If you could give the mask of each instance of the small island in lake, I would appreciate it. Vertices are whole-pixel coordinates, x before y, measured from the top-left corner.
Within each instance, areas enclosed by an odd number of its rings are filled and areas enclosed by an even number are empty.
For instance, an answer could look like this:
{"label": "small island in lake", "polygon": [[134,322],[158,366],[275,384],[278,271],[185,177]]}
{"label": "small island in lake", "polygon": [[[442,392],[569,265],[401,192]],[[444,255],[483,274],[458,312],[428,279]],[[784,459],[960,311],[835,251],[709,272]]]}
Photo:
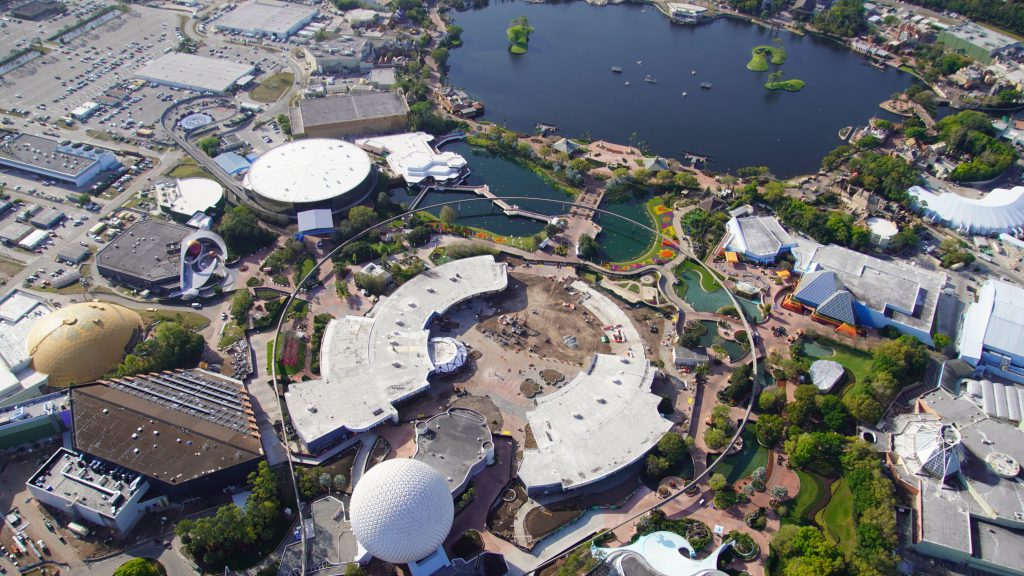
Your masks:
{"label": "small island in lake", "polygon": [[792,92],[800,91],[807,84],[803,81],[798,79],[782,79],[783,74],[781,70],[770,74],[768,80],[764,85],[767,90],[782,90]]}
{"label": "small island in lake", "polygon": [[752,49],[752,55],[750,60],[747,64],[747,68],[752,71],[759,72],[769,71],[769,63],[776,65],[782,65],[786,60],[787,55],[785,49],[781,46],[760,45]]}
{"label": "small island in lake", "polygon": [[534,30],[529,24],[528,20],[525,16],[521,16],[512,21],[512,25],[507,30],[507,37],[510,43],[509,51],[514,54],[525,54],[528,50],[528,44],[530,35]]}

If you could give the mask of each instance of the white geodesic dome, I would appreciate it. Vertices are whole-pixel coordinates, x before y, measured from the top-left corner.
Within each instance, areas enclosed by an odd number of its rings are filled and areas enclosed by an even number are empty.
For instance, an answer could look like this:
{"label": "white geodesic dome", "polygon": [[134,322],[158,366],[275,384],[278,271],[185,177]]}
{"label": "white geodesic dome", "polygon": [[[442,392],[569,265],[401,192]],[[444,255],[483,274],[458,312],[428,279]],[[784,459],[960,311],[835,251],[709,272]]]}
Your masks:
{"label": "white geodesic dome", "polygon": [[373,556],[394,564],[404,564],[423,559],[439,548],[451,530],[454,514],[453,500],[445,479],[430,465],[411,459],[401,458],[382,462],[365,473],[356,486],[350,502],[350,516],[352,529],[360,544]]}

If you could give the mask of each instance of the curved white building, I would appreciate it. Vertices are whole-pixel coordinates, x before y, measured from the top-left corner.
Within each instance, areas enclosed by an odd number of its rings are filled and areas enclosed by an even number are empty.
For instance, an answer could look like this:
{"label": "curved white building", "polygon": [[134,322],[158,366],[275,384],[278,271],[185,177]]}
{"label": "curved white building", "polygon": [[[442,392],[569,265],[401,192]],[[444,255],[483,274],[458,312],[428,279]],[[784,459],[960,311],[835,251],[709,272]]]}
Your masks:
{"label": "curved white building", "polygon": [[979,199],[969,198],[948,192],[937,194],[918,186],[914,186],[907,191],[916,201],[924,216],[934,222],[940,223],[963,234],[994,236],[1003,233],[1014,235],[1024,232],[1024,187],[1016,186],[1011,189],[998,188]]}
{"label": "curved white building", "polygon": [[430,144],[435,137],[422,132],[410,133],[375,137],[356,140],[356,144],[376,154],[386,155],[386,160],[391,171],[396,175],[401,177],[409,184],[452,184],[462,179],[468,172],[466,159],[459,154],[449,151],[439,151]]}
{"label": "curved white building", "polygon": [[318,208],[329,208],[335,213],[362,200],[373,188],[375,172],[368,154],[353,144],[342,140],[324,139],[302,139],[280,145],[264,153],[252,165],[244,178],[244,185],[252,194],[258,204],[271,212],[286,213],[293,217],[300,211]]}
{"label": "curved white building", "polygon": [[325,330],[321,350],[321,379],[291,384],[285,396],[295,431],[312,453],[320,453],[353,433],[365,431],[387,420],[397,420],[398,413],[393,404],[426,390],[429,386],[428,376],[453,367],[459,356],[457,350],[439,357],[433,355],[441,351],[430,342],[429,329],[433,319],[455,305],[472,298],[505,290],[508,281],[505,263],[496,263],[491,255],[453,261],[425,271],[404,284],[374,308],[372,317],[346,316],[331,321]]}
{"label": "curved white building", "polygon": [[536,406],[526,414],[536,442],[536,448],[525,450],[518,474],[530,495],[552,493],[587,486],[611,476],[642,459],[674,424],[660,415],[657,409],[660,397],[652,393],[651,388],[656,370],[644,357],[630,358],[596,353],[590,365],[562,388],[536,399]]}
{"label": "curved white building", "polygon": [[426,560],[437,552],[448,535],[454,519],[453,499],[444,478],[428,464],[407,458],[398,458],[377,464],[363,475],[353,492],[350,504],[351,528],[361,547],[375,557],[393,564],[409,564]]}

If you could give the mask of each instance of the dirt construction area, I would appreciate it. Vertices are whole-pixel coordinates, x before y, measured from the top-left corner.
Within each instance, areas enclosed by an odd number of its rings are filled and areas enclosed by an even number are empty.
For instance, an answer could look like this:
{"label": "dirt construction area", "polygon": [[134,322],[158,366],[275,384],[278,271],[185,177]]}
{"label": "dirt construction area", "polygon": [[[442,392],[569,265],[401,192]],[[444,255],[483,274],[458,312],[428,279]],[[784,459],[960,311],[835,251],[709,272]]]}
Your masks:
{"label": "dirt construction area", "polygon": [[574,304],[574,300],[567,292],[563,283],[536,276],[513,273],[509,275],[508,288],[500,294],[493,296],[490,300],[500,314],[482,320],[475,326],[478,331],[500,343],[505,348],[524,350],[542,357],[579,365],[585,363],[595,352],[610,353],[610,345],[601,342],[602,327],[595,318],[584,309]]}

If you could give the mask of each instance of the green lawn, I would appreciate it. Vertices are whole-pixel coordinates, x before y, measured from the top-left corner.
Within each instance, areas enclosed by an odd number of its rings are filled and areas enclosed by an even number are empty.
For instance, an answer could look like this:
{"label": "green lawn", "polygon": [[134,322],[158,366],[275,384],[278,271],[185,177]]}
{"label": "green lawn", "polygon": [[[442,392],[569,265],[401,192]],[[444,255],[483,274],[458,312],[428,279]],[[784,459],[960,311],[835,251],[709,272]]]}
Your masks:
{"label": "green lawn", "polygon": [[[831,348],[834,352],[831,356],[817,355],[805,349],[807,355],[813,358],[823,358],[833,360],[842,364],[853,377],[855,382],[861,382],[870,374],[873,361],[871,354],[867,352],[834,341],[823,339],[816,339],[821,346]],[[847,381],[844,385],[844,390],[849,390],[854,382]]]}
{"label": "green lawn", "polygon": [[188,311],[173,312],[166,310],[144,310],[136,309],[135,311],[139,313],[145,323],[150,324],[156,321],[173,320],[182,324],[186,329],[193,330],[201,330],[209,325],[209,319],[200,314]]}
{"label": "green lawn", "polygon": [[688,259],[683,262],[680,266],[676,268],[677,276],[682,272],[691,269],[695,270],[701,276],[701,287],[706,292],[713,292],[723,288],[718,280],[714,275],[710,274],[696,262]]}
{"label": "green lawn", "polygon": [[290,72],[282,72],[273,75],[263,80],[256,88],[252,89],[250,95],[254,101],[265,103],[271,103],[275,102],[290,88],[294,81],[294,75]]}
{"label": "green lawn", "polygon": [[823,527],[829,536],[845,554],[849,555],[856,548],[856,529],[853,517],[853,496],[846,482],[841,479],[832,485],[832,495],[828,505],[817,514],[815,519],[817,523]]}
{"label": "green lawn", "polygon": [[789,505],[789,513],[784,522],[795,524],[801,524],[811,519],[805,517],[809,510],[815,506],[825,495],[825,485],[821,477],[800,471],[796,471],[800,481],[800,491],[795,495],[789,495],[793,498]]}
{"label": "green lawn", "polygon": [[201,167],[191,158],[184,158],[180,163],[166,173],[168,177],[181,179],[182,178],[199,177],[208,178],[212,178],[211,174]]}
{"label": "green lawn", "polygon": [[765,55],[758,52],[755,50],[752,54],[750,61],[746,65],[747,69],[756,72],[763,72],[769,70],[769,65],[768,60]]}

